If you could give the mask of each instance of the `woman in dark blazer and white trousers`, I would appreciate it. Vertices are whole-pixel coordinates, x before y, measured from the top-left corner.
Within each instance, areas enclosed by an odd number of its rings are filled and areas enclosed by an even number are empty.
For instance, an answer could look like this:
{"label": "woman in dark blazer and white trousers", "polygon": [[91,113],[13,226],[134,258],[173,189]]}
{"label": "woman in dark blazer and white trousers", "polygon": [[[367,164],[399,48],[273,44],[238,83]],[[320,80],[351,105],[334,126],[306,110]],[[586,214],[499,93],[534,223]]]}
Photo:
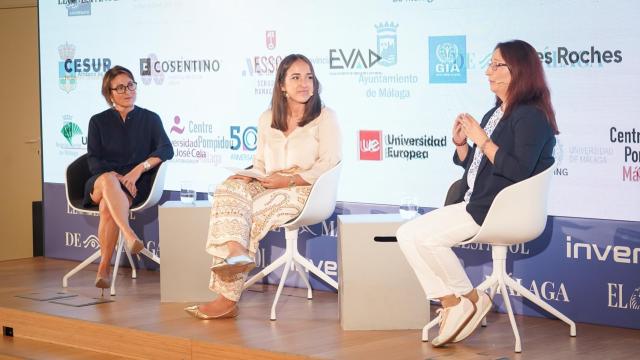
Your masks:
{"label": "woman in dark blazer and white trousers", "polygon": [[417,276],[428,299],[439,299],[443,305],[439,334],[432,342],[432,346],[441,346],[447,343],[461,341],[472,333],[491,307],[491,300],[486,293],[477,291],[471,284],[452,247],[472,237],[478,232],[495,197],[505,187],[528,178],[544,170],[553,164],[552,152],[558,130],[542,65],[534,48],[524,41],[514,40],[497,44],[486,71],[491,91],[496,94],[496,106],[487,112],[479,124],[471,115],[463,113],[454,119],[452,139],[457,148],[453,158],[454,163],[464,168],[463,182],[465,186],[456,203],[430,212],[402,225],[397,232],[398,241],[401,249]]}

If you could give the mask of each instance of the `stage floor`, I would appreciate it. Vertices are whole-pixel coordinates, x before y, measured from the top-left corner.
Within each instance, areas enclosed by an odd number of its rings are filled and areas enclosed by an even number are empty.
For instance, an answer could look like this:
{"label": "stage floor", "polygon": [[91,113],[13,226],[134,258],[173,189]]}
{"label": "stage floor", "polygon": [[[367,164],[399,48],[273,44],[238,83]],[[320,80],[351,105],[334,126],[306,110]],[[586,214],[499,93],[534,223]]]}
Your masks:
{"label": "stage floor", "polygon": [[[342,331],[339,322],[337,293],[315,291],[313,300],[306,300],[306,290],[285,288],[278,304],[278,321],[269,321],[269,311],[275,292],[275,286],[256,285],[244,294],[240,302],[240,316],[235,319],[200,321],[189,316],[182,310],[188,303],[160,303],[160,280],[158,272],[138,271],[138,279],[132,280],[128,268],[119,272],[117,283],[117,296],[111,298],[114,302],[82,307],[74,307],[16,297],[21,294],[37,291],[60,291],[63,275],[78,263],[70,261],[42,258],[0,262],[0,326],[13,328],[13,338],[5,336],[0,344],[0,354],[21,357],[47,358],[45,342],[112,356],[162,359],[169,358],[204,359],[272,359],[307,357],[331,359],[496,359],[500,358],[519,359],[623,359],[636,358],[640,349],[640,331],[584,324],[577,324],[577,338],[570,338],[568,326],[556,320],[516,316],[523,344],[523,353],[513,353],[513,336],[506,314],[489,313],[488,327],[479,329],[464,342],[437,349],[420,340],[420,330],[387,331]],[[93,265],[70,279],[68,292],[91,297],[99,296],[101,292],[92,286],[97,266]],[[41,344],[42,348],[30,356],[26,355],[20,343],[31,348]],[[58,354],[53,347],[50,354]],[[391,303],[388,311],[394,311]]]}

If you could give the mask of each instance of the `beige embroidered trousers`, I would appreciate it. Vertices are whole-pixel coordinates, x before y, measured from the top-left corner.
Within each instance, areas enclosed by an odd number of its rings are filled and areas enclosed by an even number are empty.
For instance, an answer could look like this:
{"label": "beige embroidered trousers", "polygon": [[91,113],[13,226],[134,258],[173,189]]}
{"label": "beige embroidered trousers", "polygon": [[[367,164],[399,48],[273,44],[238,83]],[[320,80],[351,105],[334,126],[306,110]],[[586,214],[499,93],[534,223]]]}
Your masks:
{"label": "beige embroidered trousers", "polygon": [[[239,180],[226,180],[216,188],[213,201],[206,246],[206,251],[213,256],[213,265],[218,264],[228,257],[229,252],[227,245],[229,241],[236,241],[247,249],[254,261],[259,242],[269,231],[278,227],[296,217],[301,211],[310,193],[311,186],[298,186],[291,188],[266,189],[257,181],[246,183]],[[228,278],[223,278],[211,272],[210,289],[230,300],[238,301],[242,292],[243,285],[247,277],[247,273],[240,273]]]}

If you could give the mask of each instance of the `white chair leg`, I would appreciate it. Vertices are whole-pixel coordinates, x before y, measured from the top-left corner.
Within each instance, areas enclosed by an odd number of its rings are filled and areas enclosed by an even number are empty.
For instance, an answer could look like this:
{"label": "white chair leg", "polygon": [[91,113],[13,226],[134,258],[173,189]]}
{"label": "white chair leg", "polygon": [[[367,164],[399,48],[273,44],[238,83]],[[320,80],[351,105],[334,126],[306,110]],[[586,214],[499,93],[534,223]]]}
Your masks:
{"label": "white chair leg", "polygon": [[287,262],[288,256],[285,252],[285,255],[283,255],[278,258],[269,265],[249,279],[249,280],[244,283],[243,290],[249,287],[259,280],[268,275],[279,267],[283,264]]}
{"label": "white chair leg", "polygon": [[317,276],[338,291],[338,283],[326,274],[319,269],[308,260],[304,257],[298,253],[294,253],[294,260],[311,272]]}
{"label": "white chair leg", "polygon": [[289,271],[292,263],[292,259],[288,259],[283,269],[283,270],[280,282],[272,305],[270,319],[273,321],[277,320],[276,319],[276,308],[280,295],[282,291]]}
{"label": "white chair leg", "polygon": [[[484,291],[485,293],[488,288],[489,292],[489,295],[492,301],[495,295],[495,289],[497,288],[498,284],[498,279],[497,275],[493,274],[492,275],[480,284],[477,288],[480,291]],[[486,328],[487,324],[486,315],[481,321],[481,326]]]}
{"label": "white chair leg", "polygon": [[[489,295],[491,300],[493,300],[495,296],[497,289],[498,285],[499,285],[497,281],[494,282],[494,283],[489,286]],[[487,325],[487,321],[486,316],[482,319],[481,324],[481,326],[484,327],[488,326]]]}
{"label": "white chair leg", "polygon": [[153,261],[159,265],[160,265],[160,257],[154,254],[146,248],[144,248],[140,253]]}
{"label": "white chair leg", "polygon": [[115,260],[113,272],[111,284],[110,293],[111,297],[116,295],[115,289],[115,285],[120,262],[121,254],[123,250],[124,244],[124,239],[122,235],[122,233],[120,233],[118,241],[116,248],[116,258]]}
{"label": "white chair leg", "polygon": [[513,289],[532,302],[553,315],[557,318],[561,320],[570,326],[570,336],[575,337],[576,335],[576,327],[574,322],[566,316],[554,308],[546,302],[538,297],[530,291],[521,285],[511,278],[507,277],[505,281],[508,286]]}
{"label": "white chair leg", "polygon": [[303,266],[294,261],[292,265],[293,267],[294,265],[300,277],[303,281],[305,284],[307,288],[307,299],[311,300],[313,298],[312,289],[310,285],[310,282],[308,278],[309,274],[305,271]]}
{"label": "white chair leg", "polygon": [[133,261],[131,253],[129,251],[126,246],[123,246],[123,248],[128,259],[131,269],[131,275],[132,279],[136,279],[137,277],[137,273],[135,265]]}
{"label": "white chair leg", "polygon": [[[422,341],[426,343],[429,339],[428,335],[428,331],[437,324],[439,323],[441,317],[442,316],[438,315],[426,325],[423,327],[422,334]],[[428,305],[430,308],[430,304],[428,300]]]}
{"label": "white chair leg", "polygon": [[497,284],[497,278],[496,274],[493,274],[488,277],[481,283],[477,286],[476,287],[478,290],[483,291],[490,288],[493,284]]}
{"label": "white chair leg", "polygon": [[519,354],[522,350],[521,346],[521,342],[519,333],[513,312],[510,301],[506,286],[505,285],[504,278],[499,279],[499,284],[503,299],[509,318],[511,324],[515,339],[515,352]]}
{"label": "white chair leg", "polygon": [[70,271],[64,275],[63,280],[63,285],[62,283],[63,288],[69,287],[68,286],[68,279],[86,267],[94,261],[99,258],[101,254],[100,249],[99,249],[95,252],[89,257]]}
{"label": "white chair leg", "polygon": [[498,282],[496,282],[488,289],[490,290],[489,294],[492,300],[495,296],[497,291],[498,285],[499,285]]}

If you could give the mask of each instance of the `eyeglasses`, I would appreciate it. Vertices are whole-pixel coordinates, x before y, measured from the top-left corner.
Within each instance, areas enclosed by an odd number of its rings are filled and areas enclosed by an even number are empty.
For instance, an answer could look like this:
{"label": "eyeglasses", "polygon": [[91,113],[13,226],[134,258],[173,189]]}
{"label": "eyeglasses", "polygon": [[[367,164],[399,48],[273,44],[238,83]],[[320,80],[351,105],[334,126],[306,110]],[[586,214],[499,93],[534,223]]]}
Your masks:
{"label": "eyeglasses", "polygon": [[131,92],[135,91],[137,87],[137,83],[133,81],[131,82],[129,82],[126,86],[122,84],[119,85],[114,88],[110,88],[110,90],[114,90],[119,94],[124,94],[127,88],[130,92]]}
{"label": "eyeglasses", "polygon": [[509,65],[505,63],[497,63],[489,62],[487,65],[488,68],[491,68],[491,70],[495,71],[500,67],[507,67],[509,70]]}

